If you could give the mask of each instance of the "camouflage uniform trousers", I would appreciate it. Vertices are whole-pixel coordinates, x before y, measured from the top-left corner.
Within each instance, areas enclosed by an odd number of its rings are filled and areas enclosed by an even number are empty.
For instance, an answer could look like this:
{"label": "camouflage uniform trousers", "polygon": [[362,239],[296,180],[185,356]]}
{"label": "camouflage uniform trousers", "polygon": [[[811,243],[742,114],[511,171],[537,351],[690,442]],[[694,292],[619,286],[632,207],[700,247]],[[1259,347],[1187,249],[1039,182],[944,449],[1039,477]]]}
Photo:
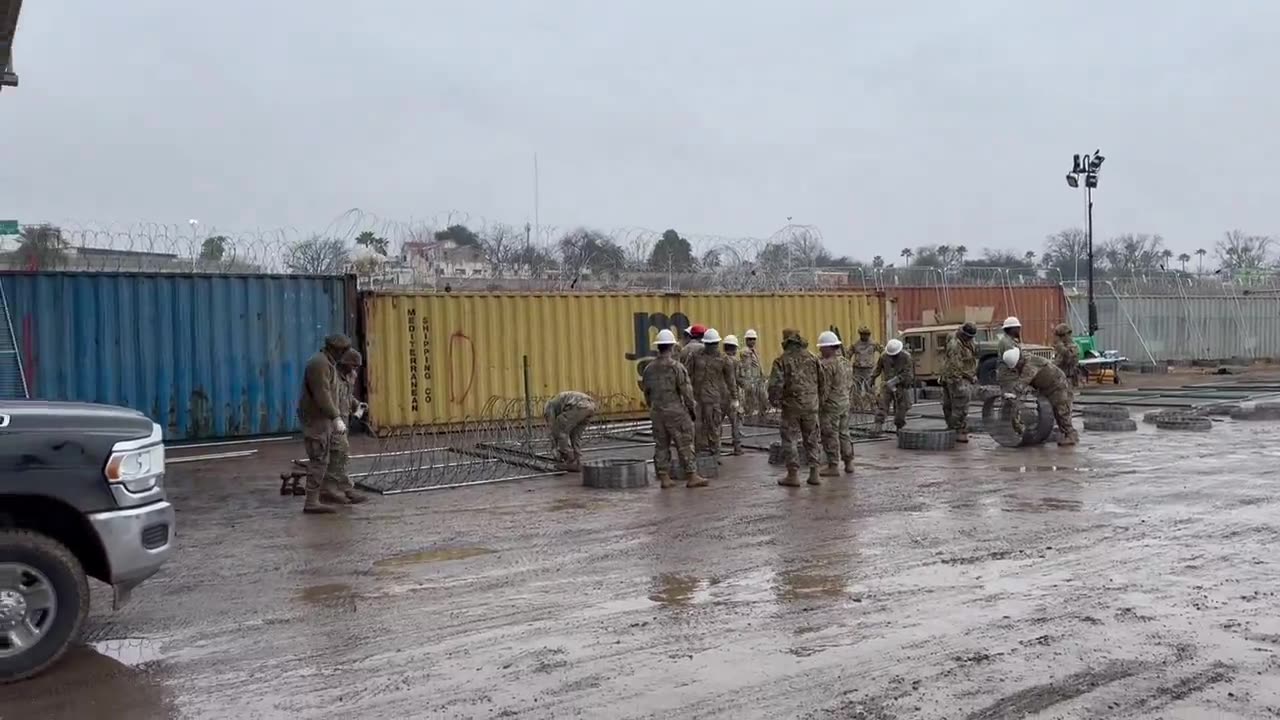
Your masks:
{"label": "camouflage uniform trousers", "polygon": [[820,450],[821,436],[818,413],[800,413],[783,408],[780,426],[780,437],[785,465],[790,469],[798,469],[800,465],[797,455],[797,442],[803,442],[805,457],[805,464],[812,468],[821,465]]}
{"label": "camouflage uniform trousers", "polygon": [[875,417],[876,423],[883,423],[887,417],[892,405],[895,427],[900,429],[905,426],[907,414],[911,406],[911,394],[909,388],[882,388],[880,392],[879,401]]}
{"label": "camouflage uniform trousers", "polygon": [[[322,490],[333,493],[341,492],[338,482],[339,475],[333,473],[340,472],[344,478],[348,449],[336,450],[334,440],[340,434],[331,432],[320,437],[305,437],[304,441],[307,457],[307,472],[305,485],[307,493],[314,493]],[[339,467],[335,469],[330,468],[336,459],[339,463]]]}
{"label": "camouflage uniform trousers", "polygon": [[696,469],[694,448],[693,444],[694,424],[687,411],[682,407],[652,411],[650,415],[655,446],[654,454],[655,470],[659,473],[670,473],[672,450],[673,446],[686,476],[693,474]]}
{"label": "camouflage uniform trousers", "polygon": [[1074,433],[1072,425],[1072,416],[1073,394],[1069,384],[1044,394],[1052,407],[1054,416],[1057,427],[1064,438]]}
{"label": "camouflage uniform trousers", "polygon": [[748,416],[757,416],[766,414],[769,409],[768,399],[765,384],[763,378],[752,378],[742,384],[742,409],[740,414]]}
{"label": "camouflage uniform trousers", "polygon": [[819,415],[820,436],[827,463],[834,466],[838,460],[851,461],[854,457],[853,446],[849,423],[849,413],[847,409],[835,411],[821,411]]}
{"label": "camouflage uniform trousers", "polygon": [[329,444],[329,457],[325,480],[326,487],[331,491],[345,492],[354,490],[354,484],[347,471],[347,467],[350,456],[350,445],[348,433],[335,433],[331,434]]}
{"label": "camouflage uniform trousers", "polygon": [[853,368],[852,379],[850,387],[850,409],[854,412],[870,412],[874,406],[874,385],[871,379],[873,368]]}
{"label": "camouflage uniform trousers", "polygon": [[695,448],[699,453],[715,454],[719,452],[725,407],[721,401],[715,400],[698,401],[697,417],[694,440]]}
{"label": "camouflage uniform trousers", "polygon": [[596,406],[575,407],[568,409],[555,416],[552,422],[551,433],[553,445],[561,462],[569,462],[580,459],[580,450],[582,437],[590,418],[596,413]]}
{"label": "camouflage uniform trousers", "polygon": [[732,446],[736,450],[740,449],[743,439],[743,433],[742,429],[744,410],[734,410],[732,404],[724,411],[729,420],[731,431]]}
{"label": "camouflage uniform trousers", "polygon": [[964,378],[948,380],[944,383],[942,389],[942,408],[948,429],[968,433],[967,418],[974,385]]}

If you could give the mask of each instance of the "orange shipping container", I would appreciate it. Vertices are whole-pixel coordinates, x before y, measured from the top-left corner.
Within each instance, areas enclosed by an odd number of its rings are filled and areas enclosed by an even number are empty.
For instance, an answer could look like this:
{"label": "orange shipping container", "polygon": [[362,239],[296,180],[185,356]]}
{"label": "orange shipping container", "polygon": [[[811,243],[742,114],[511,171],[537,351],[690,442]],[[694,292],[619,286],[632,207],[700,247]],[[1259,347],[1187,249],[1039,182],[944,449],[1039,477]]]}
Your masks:
{"label": "orange shipping container", "polygon": [[[940,314],[948,310],[966,307],[995,307],[993,318],[998,323],[1011,314],[1022,321],[1024,341],[1032,343],[1051,344],[1053,336],[1053,327],[1059,323],[1068,321],[1067,303],[1062,288],[1056,285],[1039,286],[891,286],[883,288],[887,299],[896,303],[895,315],[897,328],[901,330],[924,325],[924,315],[930,310]],[[1079,334],[1083,328],[1074,328]]]}

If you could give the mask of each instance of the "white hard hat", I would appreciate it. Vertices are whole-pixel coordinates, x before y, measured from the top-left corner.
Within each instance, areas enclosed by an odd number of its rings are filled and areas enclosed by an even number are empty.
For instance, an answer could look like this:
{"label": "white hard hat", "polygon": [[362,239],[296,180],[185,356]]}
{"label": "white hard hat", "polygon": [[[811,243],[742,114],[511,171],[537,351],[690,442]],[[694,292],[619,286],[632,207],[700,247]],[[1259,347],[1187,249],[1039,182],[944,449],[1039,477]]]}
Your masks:
{"label": "white hard hat", "polygon": [[835,333],[831,331],[825,331],[820,333],[817,340],[817,346],[821,348],[824,347],[833,347],[841,345],[841,341]]}
{"label": "white hard hat", "polygon": [[1011,369],[1017,366],[1020,359],[1021,353],[1020,349],[1016,348],[1011,348],[1002,354],[1002,360],[1007,367]]}
{"label": "white hard hat", "polygon": [[669,345],[674,345],[676,341],[675,337],[671,330],[667,329],[663,329],[658,332],[656,340],[656,345],[660,346]]}
{"label": "white hard hat", "polygon": [[722,344],[726,346],[732,346],[737,347],[739,344],[736,335],[730,334],[723,339]]}
{"label": "white hard hat", "polygon": [[903,348],[903,343],[897,339],[891,339],[886,343],[885,352],[891,356],[895,356],[901,352]]}
{"label": "white hard hat", "polygon": [[1022,324],[1016,316],[1009,316],[1004,321],[1002,325],[1002,329],[1017,328],[1021,328]]}
{"label": "white hard hat", "polygon": [[749,329],[744,333],[744,338],[748,340],[753,339],[758,339],[758,335],[756,329]]}
{"label": "white hard hat", "polygon": [[704,344],[712,344],[719,343],[721,340],[719,333],[715,328],[708,328],[701,339]]}

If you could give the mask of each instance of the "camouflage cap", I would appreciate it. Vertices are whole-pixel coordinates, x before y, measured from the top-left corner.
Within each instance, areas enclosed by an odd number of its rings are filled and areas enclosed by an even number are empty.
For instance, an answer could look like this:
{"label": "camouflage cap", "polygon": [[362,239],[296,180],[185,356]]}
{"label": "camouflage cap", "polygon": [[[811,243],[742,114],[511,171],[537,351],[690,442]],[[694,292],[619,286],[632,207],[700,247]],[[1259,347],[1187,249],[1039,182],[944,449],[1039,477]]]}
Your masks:
{"label": "camouflage cap", "polygon": [[1068,324],[1064,323],[1059,323],[1055,328],[1055,334],[1061,336],[1069,335],[1072,334],[1072,328]]}
{"label": "camouflage cap", "polygon": [[965,322],[959,329],[961,334],[969,338],[973,338],[977,335],[976,327],[972,322]]}
{"label": "camouflage cap", "polygon": [[858,328],[858,334],[863,335],[870,335],[871,331],[869,327],[864,325]]}
{"label": "camouflage cap", "polygon": [[338,333],[327,336],[324,341],[325,347],[338,351],[346,351],[352,347],[352,343],[349,337],[344,334]]}
{"label": "camouflage cap", "polygon": [[338,364],[354,368],[361,367],[363,363],[362,354],[354,349],[347,349],[341,357]]}

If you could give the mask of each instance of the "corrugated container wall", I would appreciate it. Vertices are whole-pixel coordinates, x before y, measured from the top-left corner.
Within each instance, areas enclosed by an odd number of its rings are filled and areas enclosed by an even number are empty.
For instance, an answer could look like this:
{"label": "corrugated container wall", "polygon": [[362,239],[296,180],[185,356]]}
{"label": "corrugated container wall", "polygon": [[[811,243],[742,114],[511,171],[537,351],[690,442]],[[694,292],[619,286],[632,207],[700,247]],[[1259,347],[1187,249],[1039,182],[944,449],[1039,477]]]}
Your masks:
{"label": "corrugated container wall", "polygon": [[354,285],[339,277],[70,273],[0,274],[28,386],[33,398],[107,403],[141,410],[164,427],[167,439],[221,438],[297,431],[296,406],[303,366],[330,332],[354,331]]}
{"label": "corrugated container wall", "polygon": [[700,323],[741,337],[749,327],[757,330],[766,364],[779,353],[780,332],[785,326],[800,329],[813,344],[817,333],[833,325],[850,334],[861,324],[883,328],[882,298],[873,293],[773,295],[638,295],[366,294],[362,296],[371,421],[379,431],[405,427],[524,418],[523,356],[528,355],[535,415],[540,415],[543,401],[566,388],[588,392],[604,400],[607,412],[618,414],[644,411],[638,384],[641,365],[656,353],[653,341],[659,329]]}
{"label": "corrugated container wall", "polygon": [[1038,286],[891,286],[883,288],[887,297],[896,302],[896,321],[899,331],[923,325],[924,311],[933,310],[940,314],[950,309],[960,309],[967,306],[994,307],[993,321],[998,323],[1008,316],[1017,316],[1022,323],[1024,342],[1050,345],[1053,336],[1052,327],[1068,319],[1068,311],[1062,288],[1056,285]]}
{"label": "corrugated container wall", "polygon": [[[1272,295],[1203,296],[1096,296],[1099,329],[1095,336],[1098,350],[1116,350],[1135,363],[1204,360],[1247,360],[1280,358],[1280,297]],[[1086,297],[1080,295],[1071,297],[1072,325],[1084,328],[1088,314]]]}

